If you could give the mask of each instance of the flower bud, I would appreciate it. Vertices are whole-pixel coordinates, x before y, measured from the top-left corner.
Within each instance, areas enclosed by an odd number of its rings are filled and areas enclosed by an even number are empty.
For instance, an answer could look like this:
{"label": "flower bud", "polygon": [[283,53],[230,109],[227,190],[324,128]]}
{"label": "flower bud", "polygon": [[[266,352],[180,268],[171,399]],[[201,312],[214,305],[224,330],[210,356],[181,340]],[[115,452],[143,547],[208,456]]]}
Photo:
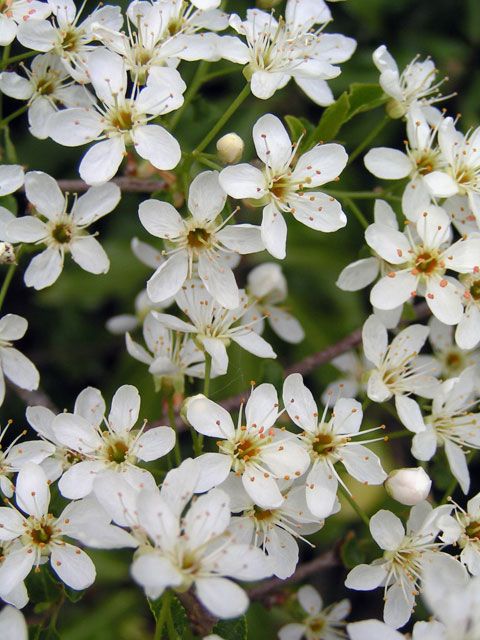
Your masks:
{"label": "flower bud", "polygon": [[14,246],[7,242],[0,242],[0,264],[10,264],[15,263],[16,258],[15,253]]}
{"label": "flower bud", "polygon": [[216,146],[220,159],[227,164],[232,164],[238,162],[242,157],[244,149],[244,141],[235,133],[229,133],[218,139]]}
{"label": "flower bud", "polygon": [[412,506],[426,499],[429,494],[432,482],[430,478],[421,466],[417,468],[404,468],[392,471],[385,482],[385,487],[389,495],[402,504]]}
{"label": "flower bud", "polygon": [[400,102],[394,99],[392,99],[387,102],[385,109],[388,116],[393,119],[400,119],[405,115],[406,111],[405,106]]}

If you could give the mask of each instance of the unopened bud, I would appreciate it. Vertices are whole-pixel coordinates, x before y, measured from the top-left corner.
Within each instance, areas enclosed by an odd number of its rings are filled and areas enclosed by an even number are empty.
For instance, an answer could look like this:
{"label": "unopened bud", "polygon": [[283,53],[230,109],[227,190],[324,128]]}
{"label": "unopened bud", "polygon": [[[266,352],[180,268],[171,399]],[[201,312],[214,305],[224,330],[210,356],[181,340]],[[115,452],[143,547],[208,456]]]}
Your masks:
{"label": "unopened bud", "polygon": [[229,133],[218,139],[216,146],[220,159],[227,164],[232,164],[238,162],[242,157],[244,150],[244,143],[241,137],[234,133]]}
{"label": "unopened bud", "polygon": [[432,481],[422,467],[416,468],[404,468],[392,471],[385,482],[385,487],[389,495],[402,504],[412,506],[424,500],[428,497],[431,487]]}
{"label": "unopened bud", "polygon": [[400,102],[395,99],[390,99],[387,103],[385,107],[386,112],[389,117],[393,119],[400,119],[406,114],[406,110],[404,105]]}
{"label": "unopened bud", "polygon": [[0,264],[10,264],[15,263],[16,259],[14,246],[7,242],[0,242]]}

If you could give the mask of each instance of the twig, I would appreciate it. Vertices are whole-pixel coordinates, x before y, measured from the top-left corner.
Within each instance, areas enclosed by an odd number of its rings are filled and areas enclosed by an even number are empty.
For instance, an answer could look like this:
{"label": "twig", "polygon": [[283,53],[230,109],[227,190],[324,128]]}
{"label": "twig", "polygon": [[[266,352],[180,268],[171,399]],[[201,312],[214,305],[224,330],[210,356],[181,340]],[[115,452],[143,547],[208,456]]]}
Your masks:
{"label": "twig", "polygon": [[209,634],[212,630],[217,621],[217,619],[209,612],[202,605],[192,591],[188,591],[184,593],[176,593],[176,595],[185,609],[192,627],[192,631],[197,635],[203,637]]}
{"label": "twig", "polygon": [[308,562],[299,565],[294,573],[288,579],[273,578],[247,590],[251,601],[264,601],[274,593],[282,590],[287,586],[301,582],[311,575],[323,570],[341,565],[337,549],[333,549],[328,551]]}

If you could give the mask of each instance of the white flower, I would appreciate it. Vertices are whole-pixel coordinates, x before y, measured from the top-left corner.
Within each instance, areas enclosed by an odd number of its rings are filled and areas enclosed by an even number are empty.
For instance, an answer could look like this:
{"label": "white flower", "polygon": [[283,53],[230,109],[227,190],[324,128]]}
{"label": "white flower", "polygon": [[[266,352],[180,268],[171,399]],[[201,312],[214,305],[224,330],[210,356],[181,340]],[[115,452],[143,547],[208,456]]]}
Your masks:
{"label": "white flower", "polygon": [[436,564],[447,572],[457,565],[457,561],[447,554],[439,551],[440,543],[434,542],[440,530],[438,523],[438,518],[450,512],[451,507],[446,505],[433,509],[429,503],[422,502],[412,508],[407,524],[406,530],[398,517],[389,511],[379,510],[370,520],[370,532],[378,546],[385,551],[383,556],[369,565],[361,564],[350,571],[345,582],[348,588],[365,591],[383,586],[385,594],[384,621],[395,629],[401,627],[409,621],[415,602],[415,596],[419,593],[424,566],[430,564]]}
{"label": "white flower", "polygon": [[466,275],[460,277],[461,283],[465,287],[464,298],[465,309],[464,314],[458,324],[455,334],[455,339],[459,347],[463,350],[476,348],[480,341],[480,274],[477,272]]}
{"label": "white flower", "polygon": [[[22,166],[9,164],[0,164],[0,196],[8,195],[14,192],[24,184],[24,171]],[[2,210],[5,211],[5,210],[2,206]]]}
{"label": "white flower", "polygon": [[[418,622],[414,624],[412,635],[409,634],[405,635],[392,628],[392,627],[378,620],[370,619],[359,622],[351,623],[347,625],[347,631],[351,640],[448,640],[445,634],[446,630],[443,624],[433,620],[426,622]],[[459,640],[456,636],[450,640]]]}
{"label": "white flower", "polygon": [[231,253],[247,254],[262,251],[264,247],[260,235],[260,228],[249,224],[226,225],[228,218],[224,220],[220,216],[225,206],[226,196],[218,181],[218,171],[206,171],[198,175],[190,185],[188,203],[188,207],[191,215],[184,220],[171,204],[157,200],[147,200],[141,203],[139,209],[140,220],[149,233],[166,241],[167,246],[166,259],[147,282],[147,292],[152,301],[158,302],[176,294],[184,284],[186,279],[193,276],[194,265],[206,289],[218,303],[227,308],[233,309],[239,306],[239,291],[232,271],[226,260]]}
{"label": "white flower", "polygon": [[0,318],[0,407],[3,403],[5,395],[5,381],[4,377],[6,377],[22,389],[33,390],[37,389],[39,384],[39,374],[34,364],[18,350],[12,346],[13,342],[23,337],[28,327],[28,322],[22,317],[15,314],[8,314]]}
{"label": "white flower", "polygon": [[149,313],[145,319],[143,326],[143,335],[148,351],[132,339],[129,333],[126,334],[126,345],[128,353],[136,359],[148,365],[148,371],[153,375],[157,390],[161,389],[162,385],[171,386],[183,393],[185,376],[203,378],[205,373],[205,353],[190,338],[176,334],[165,327],[153,314]]}
{"label": "white flower", "polygon": [[24,216],[11,221],[6,227],[6,233],[10,241],[42,244],[46,245],[46,249],[32,259],[25,273],[24,279],[27,286],[42,289],[53,284],[61,274],[66,253],[71,253],[73,260],[86,271],[96,274],[107,273],[110,264],[107,255],[96,239],[84,231],[91,224],[114,209],[120,200],[121,195],[119,187],[112,183],[90,188],[86,193],[75,200],[69,212],[68,199],[61,191],[56,181],[44,172],[28,172],[25,178],[26,196],[36,209],[38,216]]}
{"label": "white flower", "polygon": [[400,74],[397,64],[387,49],[385,45],[381,45],[373,52],[373,61],[380,73],[380,84],[385,93],[393,98],[388,107],[389,115],[394,118],[402,118],[413,105],[427,106],[444,99],[439,92],[439,88],[443,81],[435,82],[437,73],[434,62],[430,59],[419,61],[417,55]]}
{"label": "white flower", "polygon": [[19,610],[12,606],[5,606],[0,614],[0,637],[4,638],[4,640],[28,640],[28,628],[24,617]]}
{"label": "white flower", "polygon": [[146,86],[140,91],[137,86],[127,92],[127,72],[124,60],[118,55],[100,47],[88,57],[88,74],[100,103],[89,109],[75,108],[62,110],[49,117],[49,136],[63,146],[78,146],[94,141],[102,140],[89,149],[80,163],[80,175],[89,184],[97,185],[108,181],[115,175],[125,155],[127,145],[133,145],[138,155],[147,160],[157,168],[165,170],[174,169],[181,157],[180,147],[175,138],[160,125],[148,123],[153,119],[179,108],[183,102],[183,96],[186,86],[176,70],[167,68],[156,68],[151,71]]}
{"label": "white flower", "polygon": [[22,45],[33,50],[44,52],[53,52],[59,56],[68,72],[76,81],[84,83],[89,81],[87,63],[89,54],[95,47],[91,44],[94,39],[92,27],[95,22],[116,29],[121,28],[123,17],[119,6],[109,5],[97,8],[81,22],[74,0],[47,0],[54,18],[51,22],[45,19],[25,22],[19,26],[17,38]]}
{"label": "white flower", "polygon": [[365,359],[360,357],[356,351],[349,351],[334,358],[330,363],[344,375],[328,385],[322,395],[322,401],[325,405],[332,398],[337,398],[342,396],[352,398],[356,397],[358,393],[365,390],[365,373],[369,366]]}
{"label": "white flower", "polygon": [[329,420],[327,418],[328,404],[320,417],[317,406],[310,391],[304,384],[301,374],[291,374],[284,380],[283,399],[286,411],[294,423],[304,430],[301,438],[308,452],[311,464],[305,483],[307,504],[311,512],[317,517],[324,518],[331,514],[335,506],[338,483],[345,487],[344,483],[335,468],[336,462],[342,462],[349,474],[361,482],[374,485],[382,484],[386,477],[379,458],[367,448],[363,446],[364,440],[357,442],[352,438],[363,435],[366,431],[359,432],[363,416],[361,405],[356,400],[345,398],[337,399]]}
{"label": "white flower", "polygon": [[214,489],[193,501],[182,518],[182,512],[192,496],[192,479],[195,475],[195,464],[190,459],[167,475],[161,490],[143,491],[139,493],[136,505],[139,525],[145,530],[152,544],[151,548],[144,546],[132,564],[132,574],[135,580],[144,587],[148,598],[158,598],[168,586],[183,592],[193,587],[199,600],[212,614],[222,618],[236,617],[244,613],[248,606],[248,598],[244,591],[229,578],[244,580],[258,580],[272,574],[269,564],[260,549],[243,544],[234,544],[226,532],[230,522],[229,498],[222,490]]}
{"label": "white flower", "polygon": [[288,480],[300,477],[307,469],[309,462],[309,456],[295,435],[274,426],[279,415],[277,392],[272,384],[263,383],[253,390],[245,407],[245,417],[241,406],[236,428],[229,413],[219,405],[202,396],[190,399],[187,406],[187,419],[194,429],[200,433],[217,439],[219,453],[208,453],[196,458],[196,462],[200,471],[200,480],[197,491],[206,490],[223,482],[231,469],[241,477],[244,489],[256,505],[265,509],[281,507],[285,499],[279,488],[277,480],[282,479]]}
{"label": "white flower", "polygon": [[394,396],[398,411],[405,394],[414,393],[422,397],[431,398],[438,386],[438,381],[434,376],[429,374],[433,367],[429,364],[425,366],[416,364],[416,359],[429,334],[429,328],[418,324],[412,325],[403,330],[388,345],[388,334],[386,328],[376,316],[372,315],[364,323],[362,331],[363,350],[366,358],[374,367],[369,373],[367,392],[368,397],[375,402],[383,402]]}
{"label": "white flower", "polygon": [[318,592],[310,585],[305,585],[298,590],[297,597],[300,604],[307,616],[302,623],[291,623],[284,626],[279,630],[278,635],[279,640],[300,640],[304,637],[308,640],[340,640],[346,637],[344,629],[346,624],[344,620],[350,612],[351,608],[350,602],[345,599],[337,603],[324,608],[322,598]]}
{"label": "white flower", "polygon": [[87,107],[92,104],[93,96],[83,87],[74,83],[59,57],[51,53],[37,56],[33,59],[30,70],[23,66],[27,79],[15,72],[6,72],[0,73],[0,88],[4,94],[19,100],[27,100],[29,105],[28,112],[29,127],[31,134],[40,139],[48,138],[48,118],[58,110],[59,105],[70,107]]}
{"label": "white flower", "polygon": [[412,506],[427,499],[431,488],[432,482],[430,478],[421,466],[416,468],[407,468],[397,469],[391,472],[385,482],[385,487],[389,495],[399,502],[405,505]]}
{"label": "white flower", "polygon": [[409,111],[406,118],[407,132],[406,151],[402,152],[396,149],[384,147],[370,149],[364,158],[365,165],[372,174],[382,179],[395,180],[409,177],[410,179],[405,188],[402,198],[402,207],[404,212],[409,220],[416,222],[423,209],[430,204],[431,198],[430,193],[423,178],[432,172],[443,168],[446,163],[436,143],[436,136],[441,119],[440,115],[432,121],[419,106],[414,106]]}
{"label": "white flower", "polygon": [[460,558],[461,562],[466,566],[471,574],[476,576],[480,575],[480,494],[478,494],[468,500],[466,509],[462,509],[458,504],[453,503],[454,507],[453,515],[444,516],[440,521],[442,532],[441,539],[448,544],[455,544],[461,549]]}
{"label": "white flower", "polygon": [[233,513],[241,512],[241,515],[232,518],[229,530],[233,535],[236,542],[252,544],[263,549],[271,562],[274,575],[282,579],[288,578],[295,570],[299,557],[299,551],[296,538],[305,540],[304,536],[314,533],[321,529],[324,523],[310,512],[305,501],[305,492],[302,486],[292,486],[290,482],[281,481],[279,487],[286,500],[277,508],[263,509],[257,506],[243,487],[242,479],[234,473],[230,473],[226,480],[219,487],[230,496],[230,508]]}
{"label": "white flower", "polygon": [[64,537],[75,538],[86,544],[103,548],[112,548],[136,545],[128,533],[110,525],[110,521],[106,513],[94,499],[75,502],[68,505],[57,519],[49,512],[50,492],[45,472],[39,466],[30,462],[25,464],[18,474],[15,493],[18,510],[12,505],[0,508],[0,541],[13,543],[0,567],[0,598],[8,594],[23,581],[34,567],[49,560],[53,570],[63,582],[73,589],[80,590],[87,588],[94,582],[96,572],[94,565],[90,558],[78,547],[64,541]]}
{"label": "white flower", "polygon": [[0,46],[5,46],[11,44],[17,35],[18,26],[24,22],[41,20],[47,18],[51,12],[51,8],[48,3],[38,0],[8,0],[0,5]]}
{"label": "white flower", "polygon": [[470,408],[475,405],[473,401],[475,377],[471,368],[467,368],[458,377],[444,381],[433,395],[432,407],[429,414],[424,418],[418,405],[412,398],[404,398],[401,406],[397,405],[398,415],[403,424],[411,431],[415,433],[412,443],[412,454],[419,460],[429,460],[434,456],[438,446],[444,446],[447,459],[452,473],[459,483],[464,493],[467,494],[470,486],[470,477],[466,457],[465,450],[480,448],[480,413],[471,413]]}
{"label": "white flower", "polygon": [[255,332],[252,326],[238,324],[249,308],[247,297],[244,292],[240,290],[240,305],[235,309],[225,309],[215,302],[200,281],[195,280],[186,282],[176,297],[177,304],[191,322],[186,322],[168,314],[153,312],[154,317],[163,323],[169,329],[183,333],[194,334],[196,340],[212,358],[212,365],[219,376],[227,373],[228,363],[227,346],[233,341],[246,350],[259,357],[266,358],[276,358],[276,355],[269,344]]}
{"label": "white flower", "polygon": [[393,265],[393,269],[376,284],[371,291],[370,300],[375,307],[388,310],[397,307],[416,295],[424,296],[431,311],[443,323],[451,325],[458,324],[463,314],[460,283],[451,276],[446,274],[448,270],[460,273],[474,273],[479,269],[480,255],[480,236],[462,239],[451,245],[451,226],[449,218],[445,211],[438,207],[433,206],[426,209],[417,220],[416,229],[419,239],[414,238],[407,230],[407,236],[386,226],[379,224],[370,225],[366,232],[366,240],[370,247],[385,260]]}
{"label": "white flower", "polygon": [[[59,488],[63,496],[72,499],[81,498],[91,494],[95,477],[109,469],[113,469],[136,489],[155,486],[153,476],[147,471],[136,466],[139,460],[146,462],[155,460],[167,454],[174,447],[175,435],[171,428],[163,426],[144,431],[145,424],[139,429],[133,429],[138,419],[140,407],[140,396],[135,386],[124,385],[115,392],[108,417],[104,417],[105,403],[98,389],[89,388],[83,399],[85,406],[82,412],[58,414],[50,426],[57,440],[73,452],[80,454],[81,460],[76,462],[64,473],[59,482]],[[106,429],[100,427],[105,421]]]}
{"label": "white flower", "polygon": [[293,145],[285,128],[279,119],[271,114],[266,114],[257,121],[253,128],[253,138],[257,154],[264,164],[263,170],[248,164],[243,164],[227,167],[220,172],[220,184],[227,194],[237,199],[249,198],[260,201],[258,205],[263,206],[262,239],[267,250],[276,258],[283,259],[286,254],[287,227],[282,213],[290,214],[298,221],[313,229],[325,232],[332,232],[346,226],[346,217],[339,203],[334,198],[319,191],[310,191],[337,178],[346,165],[348,157],[343,147],[338,144],[317,145],[311,150],[303,154],[295,161],[298,145]]}
{"label": "white flower", "polygon": [[468,201],[472,211],[480,224],[480,166],[478,161],[480,128],[477,128],[465,135],[455,129],[455,121],[449,116],[442,123],[439,128],[438,139],[443,158],[446,165],[445,169],[434,171],[423,178],[434,197],[447,198],[456,194],[468,196]]}
{"label": "white flower", "polygon": [[252,323],[252,327],[261,335],[265,327],[264,317],[268,322],[271,328],[278,336],[287,342],[294,344],[301,342],[306,335],[300,323],[283,304],[287,296],[287,282],[279,264],[275,263],[264,263],[251,270],[247,277],[247,293],[253,302],[242,319],[244,324]]}
{"label": "white flower", "polygon": [[219,1],[204,3],[205,9],[199,3],[174,0],[167,2],[154,2],[148,3],[141,0],[135,0],[129,4],[126,13],[129,21],[128,35],[108,26],[93,24],[93,31],[96,37],[111,50],[119,54],[124,58],[133,80],[143,84],[152,68],[159,66],[177,66],[180,60],[213,60],[218,59],[216,36],[209,32],[225,29],[228,25],[228,16],[218,9]]}
{"label": "white flower", "polygon": [[[230,25],[236,32],[245,37],[246,43],[241,42],[238,38],[227,37],[219,38],[219,51],[222,57],[237,63],[247,65],[243,72],[250,81],[252,94],[261,99],[268,99],[278,90],[282,88],[293,78],[298,86],[317,104],[325,106],[334,102],[333,95],[326,81],[340,75],[340,69],[336,64],[349,60],[356,47],[356,41],[339,34],[326,34],[322,32],[324,24],[330,19],[330,13],[324,2],[308,2],[296,0],[288,0],[284,16],[278,22],[271,13],[264,12],[257,9],[248,9],[245,22],[236,13],[230,17]],[[315,29],[314,25],[322,23],[321,27]]]}
{"label": "white flower", "polygon": [[47,458],[55,453],[55,445],[41,441],[27,441],[17,444],[20,438],[26,435],[27,431],[23,431],[10,442],[6,449],[2,450],[2,442],[12,422],[8,422],[6,427],[0,433],[0,492],[9,499],[13,496],[14,486],[10,478],[11,475],[19,471],[26,462],[33,462],[39,464]]}

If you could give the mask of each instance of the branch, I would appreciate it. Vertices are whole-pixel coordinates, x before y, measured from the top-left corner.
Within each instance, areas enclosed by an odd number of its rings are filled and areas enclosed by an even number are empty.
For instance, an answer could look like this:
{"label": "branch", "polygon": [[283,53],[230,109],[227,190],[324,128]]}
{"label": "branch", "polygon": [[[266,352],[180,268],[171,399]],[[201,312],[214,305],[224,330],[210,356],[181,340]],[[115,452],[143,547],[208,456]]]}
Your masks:
{"label": "branch", "polygon": [[197,635],[203,637],[210,634],[218,619],[205,609],[193,592],[191,590],[183,593],[176,592],[175,594],[185,609],[193,631]]}
{"label": "branch", "polygon": [[53,413],[58,414],[60,411],[49,397],[43,390],[39,389],[31,391],[21,388],[8,380],[8,384],[19,398],[28,406],[41,406],[50,409]]}
{"label": "branch", "polygon": [[[167,183],[163,180],[148,179],[144,179],[136,177],[131,177],[125,176],[112,179],[112,182],[118,185],[122,192],[139,193],[150,193],[164,189]],[[83,181],[78,179],[66,179],[57,181],[62,191],[74,193],[78,193],[87,191],[92,186],[87,184]]]}
{"label": "branch", "polygon": [[336,548],[326,552],[310,561],[299,565],[294,573],[287,579],[274,578],[269,580],[249,589],[248,592],[250,600],[255,601],[261,601],[265,604],[275,604],[274,594],[282,590],[287,586],[301,582],[313,574],[323,570],[335,567],[342,565]]}

